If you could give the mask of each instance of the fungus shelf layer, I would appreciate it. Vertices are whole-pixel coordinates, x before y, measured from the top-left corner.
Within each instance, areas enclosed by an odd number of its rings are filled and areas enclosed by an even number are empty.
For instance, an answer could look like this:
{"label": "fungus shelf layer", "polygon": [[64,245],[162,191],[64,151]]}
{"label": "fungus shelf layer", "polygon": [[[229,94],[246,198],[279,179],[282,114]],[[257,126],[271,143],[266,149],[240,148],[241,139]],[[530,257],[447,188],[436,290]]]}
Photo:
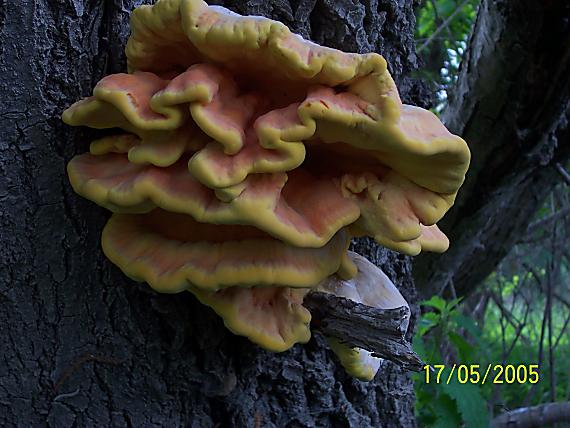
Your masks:
{"label": "fungus shelf layer", "polygon": [[131,16],[131,33],[126,50],[129,72],[106,76],[95,87],[92,96],[78,102],[65,111],[62,120],[71,125],[114,130],[115,134],[92,142],[89,153],[77,156],[67,165],[71,183],[77,193],[114,212],[103,234],[104,253],[128,275],[162,292],[190,291],[224,318],[227,327],[269,349],[280,351],[309,338],[309,315],[302,306],[303,293],[332,277],[359,278],[357,264],[346,253],[350,237],[368,235],[386,247],[414,256],[421,251],[446,251],[449,241],[436,225],[452,204],[468,168],[470,153],[464,140],[448,132],[435,115],[423,109],[402,104],[384,59],[376,53],[354,54],[319,46],[290,32],[284,24],[261,17],[245,17],[199,0],[158,0],[155,5],[138,7]]}

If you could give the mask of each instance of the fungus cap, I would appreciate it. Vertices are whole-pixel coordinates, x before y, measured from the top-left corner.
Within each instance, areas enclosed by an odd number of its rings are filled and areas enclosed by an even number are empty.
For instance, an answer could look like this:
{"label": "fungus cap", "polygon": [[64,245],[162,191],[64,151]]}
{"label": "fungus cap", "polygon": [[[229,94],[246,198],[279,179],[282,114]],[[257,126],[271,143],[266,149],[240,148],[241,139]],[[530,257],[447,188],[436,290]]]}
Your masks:
{"label": "fungus cap", "polygon": [[[310,288],[339,286],[337,291],[374,305],[384,304],[400,295],[379,270],[346,251],[351,237],[369,235],[386,247],[413,255],[423,250],[444,251],[450,243],[435,224],[452,205],[465,176],[470,154],[465,141],[449,133],[433,113],[402,104],[385,60],[380,55],[347,53],[318,45],[290,32],[284,24],[261,17],[245,17],[199,0],[158,0],[155,4],[138,7],[131,16],[131,33],[126,50],[129,72],[107,76],[96,85],[92,96],[78,102],[65,111],[62,119],[70,125],[112,130],[116,133],[92,142],[89,153],[74,157],[67,168],[75,192],[114,212],[102,235],[105,254],[128,275],[162,292],[190,291],[221,315],[229,329],[271,350],[280,351],[309,338],[309,314],[300,303]],[[333,344],[351,373],[369,379],[376,363],[360,351],[354,351],[339,343]]]}

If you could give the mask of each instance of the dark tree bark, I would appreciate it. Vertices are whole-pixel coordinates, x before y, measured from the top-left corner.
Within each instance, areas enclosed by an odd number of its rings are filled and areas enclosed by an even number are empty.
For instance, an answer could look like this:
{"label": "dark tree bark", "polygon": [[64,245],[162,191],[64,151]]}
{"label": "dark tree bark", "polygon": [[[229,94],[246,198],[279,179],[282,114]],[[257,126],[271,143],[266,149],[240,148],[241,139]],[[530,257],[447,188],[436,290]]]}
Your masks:
{"label": "dark tree bark", "polygon": [[443,119],[452,132],[463,136],[472,150],[472,163],[455,205],[440,224],[450,238],[451,248],[443,255],[422,255],[413,263],[416,282],[423,296],[430,296],[453,284],[458,295],[466,295],[491,272],[517,241],[524,236],[535,213],[554,186],[563,179],[558,170],[564,167],[570,155],[570,79],[570,3],[565,0],[536,1],[532,0],[482,0],[466,56],[462,64],[457,84]]}
{"label": "dark tree bark", "polygon": [[[69,128],[60,121],[61,112],[74,101],[91,93],[93,86],[103,75],[125,70],[124,50],[130,11],[144,1],[46,0],[0,0],[0,204],[0,355],[0,426],[148,426],[237,427],[414,426],[412,383],[407,373],[387,361],[374,382],[364,383],[347,377],[318,334],[309,343],[281,354],[267,353],[246,340],[227,332],[219,318],[187,293],[163,296],[130,281],[103,257],[98,240],[108,212],[73,194],[64,169],[72,155],[84,152],[97,132]],[[260,14],[280,20],[304,36],[324,45],[360,52],[377,51],[386,57],[406,102],[422,105],[427,97],[424,88],[405,76],[415,67],[412,0],[334,0],[259,0],[246,2],[229,0],[226,5],[242,14]],[[417,312],[410,260],[362,240],[355,244],[356,250],[383,268]]]}

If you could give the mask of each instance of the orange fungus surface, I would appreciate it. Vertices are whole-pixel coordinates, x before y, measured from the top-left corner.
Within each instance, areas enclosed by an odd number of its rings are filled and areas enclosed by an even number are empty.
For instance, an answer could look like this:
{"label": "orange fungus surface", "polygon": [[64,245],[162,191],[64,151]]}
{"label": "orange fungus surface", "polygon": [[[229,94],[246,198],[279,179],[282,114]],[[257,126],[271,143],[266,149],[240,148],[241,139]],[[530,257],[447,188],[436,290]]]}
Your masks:
{"label": "orange fungus surface", "polygon": [[354,54],[319,46],[292,33],[283,24],[261,17],[244,17],[198,0],[158,0],[155,5],[138,7],[131,16],[131,33],[126,50],[129,72],[107,76],[96,85],[92,96],[75,103],[64,112],[63,119],[69,125],[108,129],[105,137],[92,142],[89,153],[78,155],[67,166],[74,191],[113,212],[103,234],[103,249],[108,258],[133,279],[148,282],[156,291],[172,293],[188,290],[220,315],[229,329],[271,350],[281,351],[309,339],[310,314],[302,305],[303,295],[334,274],[347,280],[357,276],[358,267],[346,253],[351,237],[368,235],[384,246],[413,256],[423,250],[445,252],[449,241],[436,225],[453,203],[468,167],[470,154],[465,141],[447,131],[435,115],[423,109],[402,104],[384,59],[376,53]]}

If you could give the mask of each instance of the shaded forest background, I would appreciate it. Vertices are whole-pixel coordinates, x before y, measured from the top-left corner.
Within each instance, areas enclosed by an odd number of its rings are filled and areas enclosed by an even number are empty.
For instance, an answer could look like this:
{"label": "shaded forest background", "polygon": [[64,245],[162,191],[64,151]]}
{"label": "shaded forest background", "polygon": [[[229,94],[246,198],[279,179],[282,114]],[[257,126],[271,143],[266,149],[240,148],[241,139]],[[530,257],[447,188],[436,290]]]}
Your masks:
{"label": "shaded forest background", "polygon": [[[569,6],[554,2],[548,4],[546,14],[562,13],[567,18],[543,33],[532,33],[532,18],[510,29],[514,32],[512,41],[496,39],[496,23],[482,12],[508,7],[508,2],[425,0],[417,10],[416,43],[417,51],[423,62],[418,75],[432,84],[436,92],[433,109],[453,131],[462,135],[471,143],[476,171],[471,171],[451,217],[443,221],[443,229],[451,232],[453,244],[449,254],[438,260],[431,256],[421,256],[414,262],[415,278],[423,298],[421,319],[414,343],[415,349],[432,365],[444,360],[448,366],[441,375],[445,380],[453,364],[477,364],[483,375],[488,365],[515,366],[522,378],[531,363],[539,367],[540,382],[520,382],[503,372],[496,382],[470,382],[475,376],[462,376],[466,384],[426,385],[425,374],[416,376],[417,412],[420,423],[429,426],[485,426],[495,414],[494,426],[541,426],[570,420],[570,288],[569,264],[570,176],[568,172],[568,78],[568,53],[570,49]],[[547,56],[552,68],[559,89],[540,91],[538,58]],[[514,112],[521,99],[533,95],[542,100],[535,106],[529,104],[526,112]],[[545,122],[544,113],[549,103],[556,107],[558,119]],[[475,185],[483,187],[474,198],[470,192],[478,174],[488,175]],[[539,163],[523,172],[517,168],[534,157]],[[508,168],[511,161],[511,172],[505,177],[498,176],[496,168]],[[494,140],[500,140],[502,147],[484,148]],[[513,150],[529,150],[522,159],[514,154]],[[497,221],[497,209],[505,221]],[[486,76],[472,77],[487,72]]]}
{"label": "shaded forest background", "polygon": [[[537,410],[560,421],[566,409],[548,403],[567,405],[570,398],[568,233],[570,206],[568,163],[569,145],[570,6],[566,1],[502,0],[364,0],[216,1],[240,13],[263,15],[285,22],[293,31],[324,45],[357,52],[377,51],[386,57],[404,101],[437,111],[449,129],[467,139],[473,152],[473,163],[455,206],[441,225],[453,243],[446,255],[420,256],[413,261],[361,239],[354,247],[385,270],[413,306],[414,349],[430,364],[540,364],[540,383],[427,385],[421,373],[412,377],[391,363],[385,363],[374,382],[367,384],[347,378],[318,334],[308,345],[274,356],[227,332],[218,318],[188,295],[164,296],[128,280],[102,256],[98,238],[108,213],[73,194],[65,176],[65,163],[75,154],[83,152],[97,133],[63,126],[59,115],[70,103],[88,94],[103,75],[125,70],[123,51],[131,9],[148,1],[16,1],[0,0],[0,95],[0,347],[3,359],[0,369],[0,425],[5,426],[326,426],[487,426],[491,419],[499,427],[510,410],[524,408],[522,420],[532,422]],[[421,317],[416,301],[423,301]]]}

